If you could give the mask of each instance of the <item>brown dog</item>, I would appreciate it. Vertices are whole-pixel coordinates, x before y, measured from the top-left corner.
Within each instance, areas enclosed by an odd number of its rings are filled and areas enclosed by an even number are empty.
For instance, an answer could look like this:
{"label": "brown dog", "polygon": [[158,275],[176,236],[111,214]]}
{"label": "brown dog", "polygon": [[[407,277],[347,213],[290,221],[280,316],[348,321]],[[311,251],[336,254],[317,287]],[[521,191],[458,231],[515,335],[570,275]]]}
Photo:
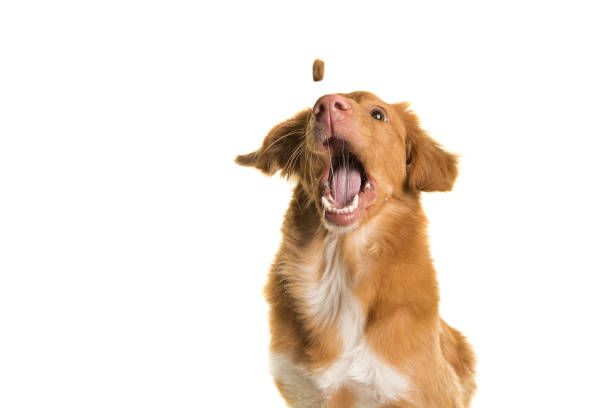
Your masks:
{"label": "brown dog", "polygon": [[278,172],[298,181],[283,226],[283,241],[270,272],[266,292],[271,308],[271,369],[280,392],[291,407],[468,407],[475,388],[473,352],[463,336],[440,318],[438,311],[439,292],[426,234],[426,219],[419,201],[420,191],[450,191],[457,174],[456,157],[446,152],[420,128],[418,120],[405,103],[387,104],[370,92],[324,95],[313,106],[271,129],[259,150],[236,158],[238,164],[255,167],[270,175]]}

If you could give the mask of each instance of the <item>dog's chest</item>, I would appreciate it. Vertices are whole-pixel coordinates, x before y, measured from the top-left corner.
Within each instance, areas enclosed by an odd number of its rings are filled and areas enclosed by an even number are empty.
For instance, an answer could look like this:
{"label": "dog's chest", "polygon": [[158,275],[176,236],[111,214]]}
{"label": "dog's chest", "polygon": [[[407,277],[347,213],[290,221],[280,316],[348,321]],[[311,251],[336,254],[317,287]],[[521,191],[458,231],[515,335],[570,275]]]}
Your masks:
{"label": "dog's chest", "polygon": [[311,275],[307,277],[304,303],[306,304],[307,313],[320,324],[335,326],[342,341],[344,349],[352,349],[363,337],[365,320],[362,306],[359,300],[354,294],[354,289],[358,278],[351,274],[343,259],[341,241],[332,235],[326,238],[322,256],[309,265],[304,265],[301,269]]}
{"label": "dog's chest", "polygon": [[354,294],[354,290],[361,276],[359,271],[349,271],[343,259],[340,239],[331,236],[325,239],[324,254],[318,266],[309,265],[303,270],[318,271],[319,277],[308,282],[305,298],[308,313],[321,324],[334,326],[340,338],[342,351],[336,360],[330,365],[313,373],[313,380],[323,393],[335,390],[344,385],[358,392],[358,399],[364,403],[377,401],[382,402],[397,399],[408,390],[408,380],[388,363],[382,360],[368,344],[364,333],[365,323],[365,313],[359,298]]}

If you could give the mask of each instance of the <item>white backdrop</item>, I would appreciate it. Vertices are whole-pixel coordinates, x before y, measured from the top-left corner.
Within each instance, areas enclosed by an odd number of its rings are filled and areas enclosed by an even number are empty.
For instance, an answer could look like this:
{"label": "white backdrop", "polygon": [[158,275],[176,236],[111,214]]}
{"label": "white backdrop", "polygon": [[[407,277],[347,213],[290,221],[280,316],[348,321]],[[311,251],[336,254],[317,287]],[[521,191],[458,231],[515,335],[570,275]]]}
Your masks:
{"label": "white backdrop", "polygon": [[[461,173],[453,192],[425,195],[432,247],[441,286],[443,316],[468,336],[479,357],[479,389],[473,407],[612,407],[609,387],[612,343],[610,285],[610,180],[611,96],[610,15],[602,2],[396,2],[339,3],[147,1],[49,2],[21,0],[0,3],[0,407],[284,407],[267,373],[267,307],[261,294],[267,271],[280,239],[279,228],[291,187],[278,177],[270,178],[232,164],[234,155],[254,150],[271,126],[310,105],[323,93],[368,89],[390,102],[409,100],[431,134],[449,150],[461,154]],[[325,81],[311,83],[311,63],[316,56],[326,61]]]}

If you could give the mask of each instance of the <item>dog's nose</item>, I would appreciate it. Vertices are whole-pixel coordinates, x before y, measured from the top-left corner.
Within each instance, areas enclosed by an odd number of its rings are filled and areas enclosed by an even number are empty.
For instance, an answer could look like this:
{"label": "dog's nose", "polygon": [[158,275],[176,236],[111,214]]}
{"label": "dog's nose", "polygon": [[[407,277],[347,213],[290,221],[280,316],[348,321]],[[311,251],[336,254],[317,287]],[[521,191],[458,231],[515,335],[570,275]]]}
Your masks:
{"label": "dog's nose", "polygon": [[318,99],[313,108],[313,113],[317,119],[317,120],[326,124],[329,129],[332,123],[344,119],[346,115],[351,113],[351,105],[348,100],[340,95],[334,94],[326,95]]}

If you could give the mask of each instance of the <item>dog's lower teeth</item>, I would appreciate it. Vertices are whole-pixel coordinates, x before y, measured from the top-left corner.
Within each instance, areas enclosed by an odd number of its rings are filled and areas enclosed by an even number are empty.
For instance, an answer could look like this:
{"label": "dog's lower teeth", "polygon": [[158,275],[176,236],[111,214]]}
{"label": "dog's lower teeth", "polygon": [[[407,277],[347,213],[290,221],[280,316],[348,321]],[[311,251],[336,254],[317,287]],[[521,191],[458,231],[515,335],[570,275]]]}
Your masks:
{"label": "dog's lower teeth", "polygon": [[322,196],[322,204],[325,211],[336,214],[346,214],[351,213],[358,208],[359,200],[359,196],[360,195],[356,194],[353,199],[350,205],[346,207],[342,208],[337,208],[333,207],[329,200],[324,196]]}

